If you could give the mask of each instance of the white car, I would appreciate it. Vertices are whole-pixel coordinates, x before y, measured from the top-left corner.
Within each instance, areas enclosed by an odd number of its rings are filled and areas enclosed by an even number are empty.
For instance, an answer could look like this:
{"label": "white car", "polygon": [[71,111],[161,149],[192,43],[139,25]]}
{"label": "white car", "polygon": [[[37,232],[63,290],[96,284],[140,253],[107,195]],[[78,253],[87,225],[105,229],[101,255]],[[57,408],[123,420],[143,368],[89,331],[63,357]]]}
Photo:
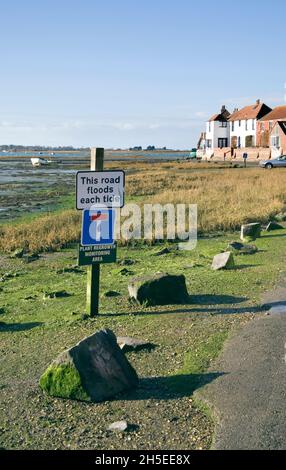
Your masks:
{"label": "white car", "polygon": [[259,163],[260,166],[267,169],[271,169],[277,167],[286,167],[286,155],[283,155],[274,159],[261,161]]}

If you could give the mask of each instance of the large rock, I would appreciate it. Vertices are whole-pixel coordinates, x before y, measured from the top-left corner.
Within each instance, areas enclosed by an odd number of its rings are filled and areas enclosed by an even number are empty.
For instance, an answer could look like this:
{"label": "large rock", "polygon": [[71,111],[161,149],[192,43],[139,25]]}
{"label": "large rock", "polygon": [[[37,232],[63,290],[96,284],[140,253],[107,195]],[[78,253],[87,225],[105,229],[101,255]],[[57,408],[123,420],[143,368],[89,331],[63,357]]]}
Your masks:
{"label": "large rock", "polygon": [[161,273],[150,276],[140,277],[132,279],[128,286],[128,289],[130,298],[136,300],[138,303],[150,306],[155,305],[183,304],[188,303],[189,297],[186,286],[185,277],[184,275],[172,275],[165,273]]}
{"label": "large rock", "polygon": [[241,226],[241,235],[240,237],[242,241],[251,241],[256,239],[260,237],[261,235],[261,224],[259,223],[249,223],[251,224],[246,224]]}
{"label": "large rock", "polygon": [[258,249],[255,245],[245,244],[238,242],[232,241],[234,242],[229,243],[228,248],[227,246],[227,251],[230,251],[235,254],[246,254],[248,255],[257,253]]}
{"label": "large rock", "polygon": [[212,266],[211,266],[213,270],[230,269],[234,268],[235,265],[234,262],[233,254],[230,252],[225,252],[217,255],[213,258]]}
{"label": "large rock", "polygon": [[267,226],[266,229],[266,231],[269,231],[280,230],[284,228],[283,226],[274,221],[270,221]]}
{"label": "large rock", "polygon": [[50,395],[63,398],[68,398],[78,400],[100,402],[111,398],[121,392],[130,390],[138,385],[138,377],[136,373],[121,350],[117,343],[116,337],[111,330],[102,330],[84,339],[70,349],[65,351],[49,366],[40,379],[40,387]]}

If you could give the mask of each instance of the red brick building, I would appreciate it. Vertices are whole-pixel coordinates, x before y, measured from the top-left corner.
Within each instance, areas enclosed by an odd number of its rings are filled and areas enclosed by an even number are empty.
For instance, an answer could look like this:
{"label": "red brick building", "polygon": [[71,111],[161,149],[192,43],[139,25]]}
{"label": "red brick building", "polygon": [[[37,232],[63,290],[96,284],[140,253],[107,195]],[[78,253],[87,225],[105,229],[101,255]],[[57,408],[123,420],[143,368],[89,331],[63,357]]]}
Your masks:
{"label": "red brick building", "polygon": [[270,132],[270,144],[271,148],[276,148],[282,154],[286,154],[286,120],[284,121],[277,121],[272,128]]}
{"label": "red brick building", "polygon": [[[273,146],[271,140],[271,135],[273,138],[272,132],[277,122],[286,122],[286,105],[282,106],[279,106],[275,108],[269,113],[265,115],[265,116],[258,120],[257,125],[257,133],[256,142],[258,147],[268,147]],[[282,133],[283,131],[283,127],[279,126]],[[283,142],[283,137],[281,134],[281,138]]]}

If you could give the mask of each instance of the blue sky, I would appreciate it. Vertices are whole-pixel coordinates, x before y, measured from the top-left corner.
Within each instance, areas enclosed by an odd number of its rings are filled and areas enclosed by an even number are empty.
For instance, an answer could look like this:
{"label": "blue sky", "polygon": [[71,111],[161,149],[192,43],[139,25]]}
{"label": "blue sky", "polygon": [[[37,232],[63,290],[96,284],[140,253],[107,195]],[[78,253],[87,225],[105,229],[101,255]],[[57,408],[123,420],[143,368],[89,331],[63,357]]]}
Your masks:
{"label": "blue sky", "polygon": [[118,147],[155,145],[176,148],[190,148],[196,144],[199,132],[204,129],[204,121],[224,104],[230,109],[252,103],[259,97],[270,106],[285,104],[286,89],[285,32],[286,0],[242,0],[235,2],[228,0],[198,2],[191,0],[58,0],[10,0],[1,4],[0,50],[1,54],[0,143]]}

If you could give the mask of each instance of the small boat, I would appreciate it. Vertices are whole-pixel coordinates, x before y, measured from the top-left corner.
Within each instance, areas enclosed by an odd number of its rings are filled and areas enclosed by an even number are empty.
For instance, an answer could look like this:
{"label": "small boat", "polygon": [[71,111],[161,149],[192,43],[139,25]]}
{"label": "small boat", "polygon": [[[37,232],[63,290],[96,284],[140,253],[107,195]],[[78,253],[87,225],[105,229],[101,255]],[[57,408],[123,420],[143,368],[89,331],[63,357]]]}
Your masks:
{"label": "small boat", "polygon": [[50,163],[49,161],[43,158],[36,157],[32,157],[34,158],[31,158],[31,162],[33,166],[37,167],[47,165],[51,164]]}

